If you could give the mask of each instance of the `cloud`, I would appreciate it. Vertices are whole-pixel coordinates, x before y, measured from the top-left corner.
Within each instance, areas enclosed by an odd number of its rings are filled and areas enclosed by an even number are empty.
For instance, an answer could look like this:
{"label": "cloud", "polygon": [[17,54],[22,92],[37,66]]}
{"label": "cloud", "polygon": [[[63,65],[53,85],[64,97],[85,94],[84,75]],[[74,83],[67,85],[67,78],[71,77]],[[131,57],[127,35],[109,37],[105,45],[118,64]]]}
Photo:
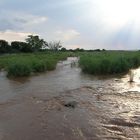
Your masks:
{"label": "cloud", "polygon": [[77,31],[73,29],[68,29],[70,30],[59,30],[54,33],[54,37],[55,35],[58,40],[62,40],[66,42],[69,41],[73,40],[80,36],[80,33]]}
{"label": "cloud", "polygon": [[0,39],[7,40],[8,42],[17,41],[25,41],[25,38],[29,35],[34,33],[26,32],[17,32],[9,30],[6,31],[2,32],[0,32]]}
{"label": "cloud", "polygon": [[48,17],[44,16],[40,16],[31,14],[27,14],[23,12],[18,13],[20,12],[10,11],[2,11],[0,17],[0,29],[1,31],[10,30],[26,30],[26,28],[28,29],[32,27],[37,26],[40,24],[44,23],[48,21]]}
{"label": "cloud", "polygon": [[81,45],[78,45],[74,44],[72,45],[67,45],[67,49],[71,49],[82,48]]}
{"label": "cloud", "polygon": [[[76,48],[78,47],[88,49],[104,48],[107,49],[115,49],[119,48],[126,49],[132,49],[139,48],[140,40],[140,30],[139,23],[140,25],[139,14],[139,0],[114,0],[116,1],[108,0],[60,0],[62,1],[54,0],[40,0],[42,1],[34,0],[26,0],[22,1],[18,0],[0,0],[0,30],[1,38],[11,40],[13,37],[15,40],[19,39],[23,40],[25,35],[29,33],[35,33],[39,35],[47,41],[55,40],[59,40],[68,48]],[[19,35],[20,32],[23,35]]]}
{"label": "cloud", "polygon": [[12,21],[23,24],[24,26],[27,25],[25,26],[38,24],[48,21],[46,20],[49,18],[40,16],[29,15],[25,15],[21,17],[21,16],[18,15],[12,19],[14,20]]}

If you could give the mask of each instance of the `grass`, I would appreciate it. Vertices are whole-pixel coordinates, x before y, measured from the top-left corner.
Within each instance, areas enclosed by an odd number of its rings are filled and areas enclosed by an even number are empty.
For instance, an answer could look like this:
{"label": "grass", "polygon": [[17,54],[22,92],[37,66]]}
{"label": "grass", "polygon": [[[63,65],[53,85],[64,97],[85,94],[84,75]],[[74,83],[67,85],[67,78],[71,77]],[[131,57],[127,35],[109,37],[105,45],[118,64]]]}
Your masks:
{"label": "grass", "polygon": [[140,65],[140,52],[135,52],[115,51],[109,51],[105,52],[101,52],[87,53],[81,54],[79,62],[81,68],[83,72],[91,74],[101,75],[110,74],[116,74],[128,72],[130,69],[139,67]]}
{"label": "grass", "polygon": [[39,53],[23,54],[5,55],[0,57],[0,69],[3,69],[7,71],[8,78],[9,77],[14,77],[29,76],[33,73],[43,72],[45,71],[54,70],[56,67],[56,65],[59,60],[63,60],[67,58],[69,54],[67,53],[56,53],[50,52],[52,53]]}
{"label": "grass", "polygon": [[31,69],[30,65],[27,63],[16,62],[14,63],[13,63],[9,65],[7,71],[8,69],[8,76],[18,77],[17,76],[19,77],[24,76],[29,76],[30,75],[32,70]]}
{"label": "grass", "polygon": [[6,55],[0,56],[0,69],[3,69],[7,71],[8,78],[9,77],[14,77],[29,76],[34,73],[43,72],[55,69],[58,61],[66,59],[69,56],[80,56],[79,64],[83,72],[91,74],[103,75],[108,74],[116,74],[128,72],[130,69],[139,67],[140,65],[140,52],[136,52],[116,51],[107,51],[103,52],[84,52],[80,53],[60,52],[48,52],[24,54],[18,54]]}

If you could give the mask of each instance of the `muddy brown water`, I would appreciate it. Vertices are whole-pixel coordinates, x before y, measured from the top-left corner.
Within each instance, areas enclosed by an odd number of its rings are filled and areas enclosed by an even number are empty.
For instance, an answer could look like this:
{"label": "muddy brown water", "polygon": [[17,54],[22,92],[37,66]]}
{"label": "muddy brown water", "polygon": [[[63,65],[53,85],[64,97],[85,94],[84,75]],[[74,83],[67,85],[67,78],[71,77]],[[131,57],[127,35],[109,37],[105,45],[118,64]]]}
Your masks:
{"label": "muddy brown water", "polygon": [[[83,74],[80,69],[75,64],[78,58],[69,58],[65,61],[58,63],[56,70],[32,76],[33,77],[26,78],[8,79],[3,71],[0,74],[0,140],[140,140],[140,69],[134,70],[135,74],[133,83],[128,82],[129,80],[129,75],[108,77],[100,77]],[[66,103],[70,103],[74,101],[77,105],[73,107],[69,106],[65,106]]]}

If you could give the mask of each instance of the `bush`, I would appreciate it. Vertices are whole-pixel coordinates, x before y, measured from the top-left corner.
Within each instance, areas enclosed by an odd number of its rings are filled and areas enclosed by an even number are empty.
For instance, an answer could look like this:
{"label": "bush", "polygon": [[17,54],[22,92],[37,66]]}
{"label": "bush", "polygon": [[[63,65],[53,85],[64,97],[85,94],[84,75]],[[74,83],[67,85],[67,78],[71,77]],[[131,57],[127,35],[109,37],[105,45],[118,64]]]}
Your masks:
{"label": "bush", "polygon": [[93,53],[89,53],[82,55],[81,55],[79,63],[82,70],[84,72],[92,74],[116,74],[121,73],[128,72],[130,69],[139,67],[140,65],[140,54],[136,52],[119,52],[115,51],[117,52],[109,52]]}
{"label": "bush", "polygon": [[33,61],[32,64],[32,71],[35,72],[43,72],[47,70],[47,66],[45,62],[43,61]]}
{"label": "bush", "polygon": [[54,70],[56,67],[58,61],[66,59],[69,55],[69,53],[65,53],[53,52],[44,52],[40,53],[36,52],[38,53],[26,53],[16,54],[6,55],[0,56],[0,69],[4,69],[7,70],[7,75],[10,76],[15,77],[28,76],[32,73],[43,72],[49,70]]}
{"label": "bush", "polygon": [[3,40],[0,40],[0,54],[5,53],[9,53],[11,50],[11,48],[7,41]]}
{"label": "bush", "polygon": [[8,76],[18,77],[25,76],[29,76],[31,73],[31,66],[30,68],[29,64],[25,63],[21,62],[23,63],[19,62],[15,62],[17,63],[13,63],[8,66]]}
{"label": "bush", "polygon": [[47,61],[47,59],[45,62],[47,66],[47,70],[54,70],[56,67],[57,61],[55,60],[51,60]]}

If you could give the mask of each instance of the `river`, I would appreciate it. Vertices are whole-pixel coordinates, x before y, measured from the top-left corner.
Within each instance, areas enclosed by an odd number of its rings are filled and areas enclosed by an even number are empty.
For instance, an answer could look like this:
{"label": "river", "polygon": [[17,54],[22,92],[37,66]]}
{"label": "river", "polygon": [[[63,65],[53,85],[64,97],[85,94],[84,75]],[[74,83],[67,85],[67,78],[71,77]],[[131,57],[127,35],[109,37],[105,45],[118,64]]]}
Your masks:
{"label": "river", "polygon": [[134,70],[134,82],[130,83],[129,80],[129,74],[116,76],[92,76],[87,74],[83,74],[77,64],[78,59],[75,57],[70,57],[66,60],[58,63],[56,70],[39,74],[26,78],[7,79],[5,72],[0,72],[0,140],[71,140],[140,140],[140,69]]}

